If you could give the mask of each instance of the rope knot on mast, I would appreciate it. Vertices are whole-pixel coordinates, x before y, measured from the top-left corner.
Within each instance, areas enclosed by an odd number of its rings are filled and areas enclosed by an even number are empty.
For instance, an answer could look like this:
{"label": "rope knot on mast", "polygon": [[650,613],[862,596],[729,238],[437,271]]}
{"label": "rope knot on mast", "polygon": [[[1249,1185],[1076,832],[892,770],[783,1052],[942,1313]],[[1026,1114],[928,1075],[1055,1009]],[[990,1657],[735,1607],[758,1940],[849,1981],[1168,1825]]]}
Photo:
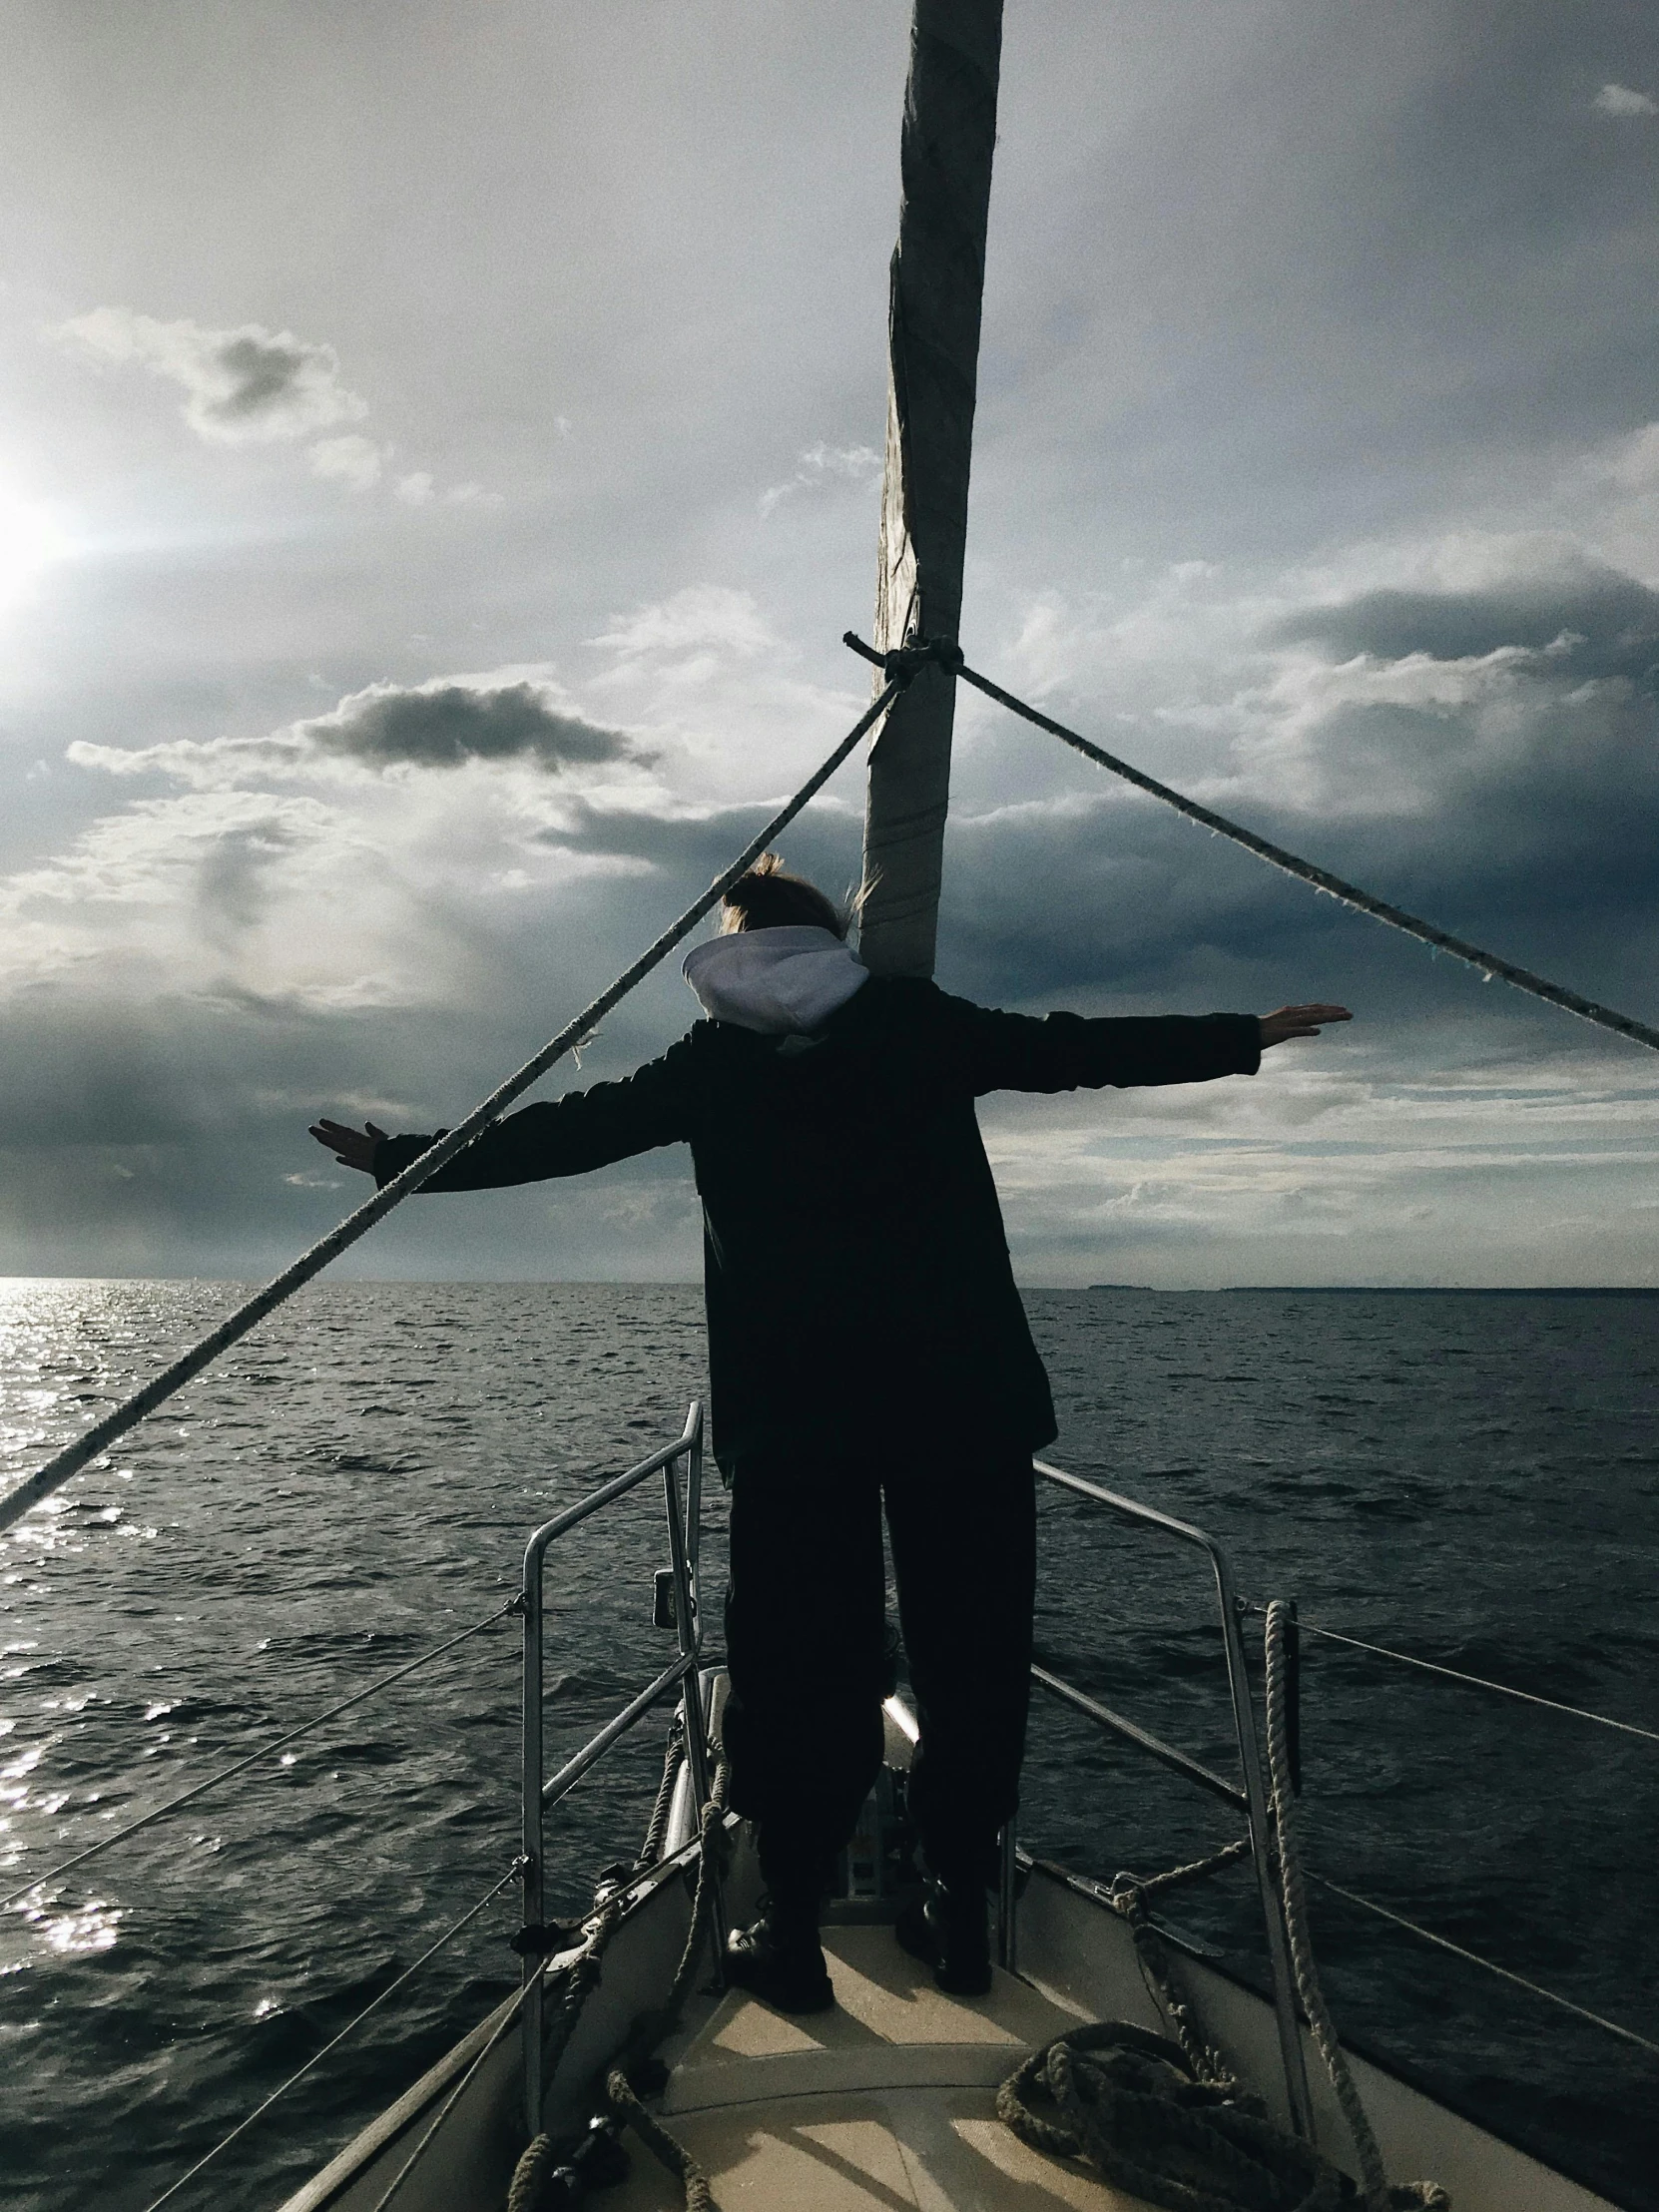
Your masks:
{"label": "rope knot on mast", "polygon": [[843,633],[843,643],[882,671],[887,680],[905,687],[928,665],[937,665],[951,675],[958,673],[965,663],[962,649],[954,639],[915,637],[902,646],[883,652],[866,644],[855,632]]}

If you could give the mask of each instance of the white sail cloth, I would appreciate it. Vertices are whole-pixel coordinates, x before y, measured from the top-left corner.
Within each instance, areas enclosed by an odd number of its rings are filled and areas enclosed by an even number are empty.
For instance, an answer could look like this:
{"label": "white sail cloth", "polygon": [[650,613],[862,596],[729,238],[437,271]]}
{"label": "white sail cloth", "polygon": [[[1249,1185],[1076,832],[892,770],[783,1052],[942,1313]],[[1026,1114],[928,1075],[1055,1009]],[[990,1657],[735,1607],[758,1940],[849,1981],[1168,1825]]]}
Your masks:
{"label": "white sail cloth", "polygon": [[816,1030],[868,980],[868,972],[848,947],[829,929],[810,926],[782,926],[723,934],[695,948],[682,963],[686,979],[710,1018],[767,1035],[805,1034]]}

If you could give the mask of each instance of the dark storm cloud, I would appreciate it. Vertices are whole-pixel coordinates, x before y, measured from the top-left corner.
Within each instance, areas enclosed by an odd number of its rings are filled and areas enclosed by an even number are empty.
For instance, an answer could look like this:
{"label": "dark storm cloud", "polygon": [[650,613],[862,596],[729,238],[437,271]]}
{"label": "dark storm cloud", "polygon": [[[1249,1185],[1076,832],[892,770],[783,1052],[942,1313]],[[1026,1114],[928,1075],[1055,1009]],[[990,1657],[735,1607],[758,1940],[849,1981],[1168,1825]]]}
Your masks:
{"label": "dark storm cloud", "polygon": [[490,689],[453,684],[407,689],[378,685],[343,702],[333,714],[300,726],[317,748],[380,767],[400,763],[429,768],[454,768],[474,760],[527,759],[550,771],[645,758],[626,735],[552,708],[538,686],[524,682]]}
{"label": "dark storm cloud", "polygon": [[120,364],[134,363],[181,386],[188,393],[183,412],[192,429],[213,443],[234,444],[299,437],[366,413],[366,403],[339,381],[340,362],[333,347],[252,323],[233,329],[211,329],[187,318],[167,321],[120,306],[104,306],[59,325],[51,335],[87,356]]}
{"label": "dark storm cloud", "polygon": [[297,843],[293,828],[276,819],[268,823],[226,829],[207,848],[197,872],[196,887],[199,909],[216,942],[257,926],[268,908],[268,874]]}
{"label": "dark storm cloud", "polygon": [[[200,1274],[249,1280],[271,1273],[367,1196],[366,1181],[338,1167],[306,1134],[317,1113],[425,1130],[454,1119],[541,1039],[543,1013],[556,1020],[584,995],[585,976],[573,975],[545,994],[545,1007],[498,981],[497,995],[459,1014],[446,1009],[323,1009],[289,998],[237,989],[130,1004],[112,997],[75,1003],[15,1001],[0,1014],[0,1272],[24,1275]],[[345,1274],[564,1274],[587,1280],[617,1272],[686,1277],[696,1271],[699,1220],[683,1153],[675,1150],[565,1186],[407,1205],[349,1258]],[[606,1047],[619,1066],[661,1048],[676,1031],[659,1018],[659,1034],[630,1034]],[[549,1088],[592,1078],[567,1061]]]}
{"label": "dark storm cloud", "polygon": [[[1350,687],[1314,663],[1290,661],[1275,704],[1301,727],[1211,804],[1252,830],[1391,902],[1570,986],[1653,1020],[1659,929],[1653,902],[1653,823],[1659,819],[1659,594],[1609,571],[1474,593],[1377,592],[1303,612],[1278,626],[1276,642],[1318,645],[1338,665],[1366,656]],[[1071,800],[952,819],[941,926],[941,963],[975,992],[1024,999],[1118,989],[1143,1000],[1165,992],[1249,992],[1264,986],[1293,996],[1378,992],[1385,1006],[1459,1005],[1479,1019],[1551,1023],[1563,1043],[1583,1037],[1509,992],[1467,994],[1478,979],[1102,778]]]}
{"label": "dark storm cloud", "polygon": [[[1336,606],[1309,609],[1280,626],[1279,637],[1320,645],[1338,662],[1362,655],[1404,677],[1418,658],[1461,667],[1443,695],[1379,702],[1357,697],[1335,703],[1308,741],[1340,799],[1333,820],[1279,818],[1283,842],[1328,839],[1363,882],[1394,884],[1465,919],[1447,923],[1464,934],[1472,911],[1530,928],[1551,913],[1578,935],[1649,938],[1654,821],[1659,818],[1659,594],[1625,574],[1604,570],[1467,592],[1373,592]],[[1386,789],[1389,775],[1399,778],[1394,804],[1368,804],[1368,787]]]}
{"label": "dark storm cloud", "polygon": [[[0,1030],[0,1247],[18,1272],[266,1272],[346,1211],[362,1189],[308,1142],[303,1129],[317,1111],[423,1130],[452,1120],[594,994],[763,825],[764,806],[676,818],[580,802],[562,841],[575,855],[632,862],[627,872],[577,871],[543,907],[477,947],[473,983],[444,1005],[331,1007],[231,986],[147,1004],[14,999]],[[1379,1036],[1392,1075],[1443,1071],[1448,1053],[1571,1050],[1590,1034],[1352,914],[1106,780],[1074,797],[952,820],[941,922],[940,984],[992,1004],[1105,1012],[1255,1009],[1306,995],[1348,997]],[[1445,814],[1315,823],[1289,809],[1240,799],[1232,809],[1284,842],[1636,1013],[1650,1013],[1655,932],[1641,829],[1659,794],[1606,821],[1599,874],[1581,864],[1602,804],[1541,785],[1523,758],[1509,815],[1491,814],[1456,792]],[[675,1148],[578,1184],[404,1208],[352,1264],[378,1273],[689,1274],[696,1266],[696,1214],[683,1151]],[[549,1093],[618,1075],[665,1048],[696,1016],[675,955],[544,1088]],[[857,867],[858,814],[837,805],[813,809],[779,841],[789,861],[838,893]]]}
{"label": "dark storm cloud", "polygon": [[233,424],[281,409],[297,390],[318,351],[285,336],[271,338],[249,330],[229,335],[213,349],[212,359],[226,386],[222,394],[204,402],[203,411],[211,419]]}
{"label": "dark storm cloud", "polygon": [[1565,582],[1512,585],[1483,591],[1439,592],[1374,591],[1335,605],[1307,609],[1276,626],[1269,642],[1318,644],[1340,660],[1361,654],[1391,662],[1418,653],[1443,662],[1483,657],[1510,647],[1550,656],[1552,681],[1621,677],[1651,690],[1659,673],[1659,592],[1610,569]]}

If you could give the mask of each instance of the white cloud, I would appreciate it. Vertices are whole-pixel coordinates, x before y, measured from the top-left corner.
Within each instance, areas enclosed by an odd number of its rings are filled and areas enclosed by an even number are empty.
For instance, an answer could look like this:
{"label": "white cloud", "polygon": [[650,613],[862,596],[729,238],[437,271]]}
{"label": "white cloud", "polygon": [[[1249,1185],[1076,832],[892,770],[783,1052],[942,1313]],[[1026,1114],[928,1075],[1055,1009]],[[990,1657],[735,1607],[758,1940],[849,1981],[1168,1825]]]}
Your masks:
{"label": "white cloud", "polygon": [[784,796],[813,768],[868,702],[858,667],[848,657],[846,690],[803,680],[798,646],[774,627],[753,592],[705,583],[612,618],[604,631],[587,642],[606,662],[587,677],[582,691],[608,718],[665,743],[681,796],[728,802],[735,796]]}
{"label": "white cloud", "polygon": [[[183,419],[205,440],[223,445],[311,440],[307,455],[313,475],[362,493],[380,483],[394,450],[393,445],[335,425],[361,421],[370,412],[366,400],[340,383],[340,363],[333,346],[252,323],[228,329],[209,328],[187,319],[166,322],[125,307],[105,306],[51,327],[44,334],[89,358],[121,365],[138,365],[184,388]],[[398,476],[392,489],[405,505],[497,506],[502,499],[474,479],[440,490],[431,471],[418,469]]]}
{"label": "white cloud", "polygon": [[65,759],[73,766],[122,779],[159,775],[203,791],[229,791],[253,782],[290,779],[309,772],[308,749],[290,732],[253,739],[173,740],[142,748],[122,748],[78,740],[65,749]]}
{"label": "white cloud", "polygon": [[437,502],[449,507],[498,506],[503,503],[503,495],[488,490],[476,480],[465,480],[440,491],[431,471],[419,470],[399,477],[393,488],[396,497],[404,504],[413,507],[425,507]]}
{"label": "white cloud", "polygon": [[[1178,1094],[1153,1091],[1055,1102],[999,1098],[982,1110],[988,1148],[1006,1204],[1016,1265],[1047,1280],[1091,1281],[1107,1268],[1135,1280],[1181,1283],[1207,1271],[1249,1270],[1252,1281],[1550,1280],[1551,1249],[1571,1242],[1568,1220],[1588,1209],[1623,1215],[1627,1193],[1652,1174],[1655,1152],[1644,1118],[1646,1085],[1632,1085],[1628,1062],[1585,1052],[1564,1085],[1558,1067],[1526,1061],[1446,1070],[1439,1081],[1411,1081],[1356,1034],[1332,1045],[1274,1052],[1255,1081]],[[1640,1229],[1608,1237],[1602,1258],[1608,1278],[1644,1279]]]}
{"label": "white cloud", "polygon": [[714,651],[752,659],[782,649],[752,593],[716,585],[702,585],[684,589],[669,598],[612,619],[610,627],[590,642],[626,661],[652,657],[670,657]]}
{"label": "white cloud", "polygon": [[346,433],[312,443],[308,451],[312,472],[321,478],[342,482],[357,492],[370,489],[377,483],[390,450],[357,433]]}
{"label": "white cloud", "polygon": [[[221,791],[191,793],[172,800],[143,802],[93,825],[68,850],[0,882],[0,913],[6,920],[3,981],[11,986],[77,973],[104,990],[119,976],[147,992],[200,985],[224,968],[232,946],[261,934],[279,885],[292,896],[305,881],[316,891],[316,869],[339,885],[352,871],[339,843],[357,841],[331,809],[308,797]],[[257,964],[269,974],[271,946]]]}
{"label": "white cloud", "polygon": [[770,515],[780,503],[802,492],[814,490],[834,482],[862,484],[881,474],[881,456],[868,446],[830,447],[822,441],[800,452],[794,474],[762,492],[758,504],[762,516]]}
{"label": "white cloud", "polygon": [[1620,117],[1648,117],[1659,116],[1659,104],[1646,94],[1616,83],[1603,84],[1592,104],[1602,113]]}
{"label": "white cloud", "polygon": [[[191,762],[193,788],[167,798],[143,799],[96,822],[65,848],[0,881],[0,997],[15,1010],[23,992],[44,986],[63,1008],[115,991],[133,1015],[163,999],[209,1003],[243,992],[322,1009],[476,1004],[498,962],[495,909],[504,896],[530,929],[562,887],[580,876],[620,871],[602,854],[594,868],[549,841],[561,819],[547,779],[531,770],[462,779],[423,776],[332,782],[325,794],[229,784],[220,762]],[[498,888],[507,862],[529,879],[510,894]]]}
{"label": "white cloud", "polygon": [[1618,440],[1594,457],[1593,466],[1623,488],[1640,493],[1659,490],[1659,422],[1652,422]]}
{"label": "white cloud", "polygon": [[125,307],[104,306],[58,325],[46,334],[91,357],[119,364],[136,364],[181,386],[187,394],[182,414],[192,429],[209,442],[237,444],[296,439],[367,414],[367,402],[339,382],[339,359],[333,347],[253,323],[220,330],[186,319],[165,322]]}

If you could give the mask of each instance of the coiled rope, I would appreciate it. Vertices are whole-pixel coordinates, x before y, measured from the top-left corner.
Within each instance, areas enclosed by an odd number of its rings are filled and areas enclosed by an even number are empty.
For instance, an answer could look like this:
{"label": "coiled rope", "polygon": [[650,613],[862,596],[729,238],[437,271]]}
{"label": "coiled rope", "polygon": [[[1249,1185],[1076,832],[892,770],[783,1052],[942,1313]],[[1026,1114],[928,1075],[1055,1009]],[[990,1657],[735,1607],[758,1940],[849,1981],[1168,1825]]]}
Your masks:
{"label": "coiled rope", "polygon": [[1535,997],[1658,1052],[1659,1029],[1619,1013],[1453,935],[1354,885],[1162,784],[1007,691],[964,663],[958,650],[943,644],[929,644],[885,657],[849,631],[842,640],[853,651],[890,674],[908,675],[929,660],[936,661],[988,698],[1057,738],[1112,774],[1289,874],[1344,903],[1460,960]]}
{"label": "coiled rope", "polygon": [[871,704],[821,767],[719,876],[650,946],[581,1012],[435,1144],[161,1373],[0,1499],[0,1531],[5,1530],[151,1413],[350,1247],[464,1149],[564,1055],[587,1040],[597,1024],[642,982],[710,911],[834,774],[911,678],[902,671],[888,680]]}
{"label": "coiled rope", "polygon": [[656,1865],[661,1859],[668,1831],[679,1774],[686,1757],[685,1715],[683,1707],[678,1709],[671,1724],[665,1748],[664,1766],[645,1837],[635,1864],[641,1872]]}
{"label": "coiled rope", "polygon": [[[1149,1878],[1120,1873],[1105,1899],[1129,1925],[1143,1980],[1172,2027],[1172,2036],[1157,2035],[1126,2021],[1100,2022],[1068,2032],[1032,2055],[998,2090],[997,2115],[1027,2144],[1050,2155],[1087,2160],[1115,2187],[1176,2212],[1334,2212],[1355,2202],[1351,2179],[1316,2149],[1270,2124],[1260,2098],[1242,2092],[1222,2053],[1207,2041],[1191,2006],[1175,1985],[1166,1950],[1148,1916],[1149,1897],[1223,1872],[1251,1849],[1247,1838],[1189,1864]],[[1291,1769],[1287,1650],[1290,1607],[1276,1599],[1267,1614],[1267,1748],[1285,1925],[1298,1991],[1359,2157],[1363,2212],[1448,2212],[1450,2198],[1432,2182],[1388,2184],[1381,2152],[1348,2066],[1315,1967],[1296,1833]]]}
{"label": "coiled rope", "polygon": [[1129,2022],[1112,2020],[1073,2029],[1036,2052],[997,2091],[996,2114],[1028,2146],[1052,2156],[1087,2159],[1115,2189],[1176,2212],[1336,2212],[1353,2198],[1350,2181],[1314,2148],[1272,2126],[1259,2099],[1240,2094],[1230,2077],[1208,2078],[1180,2044]]}

